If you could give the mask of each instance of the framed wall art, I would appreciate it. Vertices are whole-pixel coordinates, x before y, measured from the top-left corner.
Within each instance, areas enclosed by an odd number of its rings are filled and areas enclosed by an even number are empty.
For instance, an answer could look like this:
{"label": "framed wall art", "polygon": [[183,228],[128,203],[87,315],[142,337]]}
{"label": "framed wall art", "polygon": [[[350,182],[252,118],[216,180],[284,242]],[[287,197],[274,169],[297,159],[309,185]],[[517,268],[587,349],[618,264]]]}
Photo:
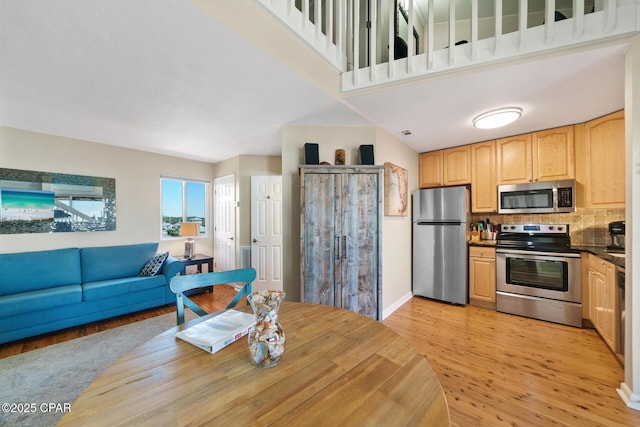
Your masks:
{"label": "framed wall art", "polygon": [[384,216],[407,216],[408,212],[408,171],[401,167],[385,161],[385,193]]}
{"label": "framed wall art", "polygon": [[115,179],[79,175],[0,168],[0,234],[41,233],[94,231],[111,231],[116,229],[115,202]]}

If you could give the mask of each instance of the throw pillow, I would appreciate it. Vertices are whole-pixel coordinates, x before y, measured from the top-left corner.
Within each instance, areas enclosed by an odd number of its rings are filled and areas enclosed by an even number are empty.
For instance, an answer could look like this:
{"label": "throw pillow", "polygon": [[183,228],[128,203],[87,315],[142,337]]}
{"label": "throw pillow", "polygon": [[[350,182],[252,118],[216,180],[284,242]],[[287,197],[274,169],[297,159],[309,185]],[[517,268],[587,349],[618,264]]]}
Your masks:
{"label": "throw pillow", "polygon": [[158,254],[147,261],[147,262],[140,271],[139,276],[152,276],[157,275],[161,268],[162,268],[163,264],[169,255],[169,251],[161,254]]}

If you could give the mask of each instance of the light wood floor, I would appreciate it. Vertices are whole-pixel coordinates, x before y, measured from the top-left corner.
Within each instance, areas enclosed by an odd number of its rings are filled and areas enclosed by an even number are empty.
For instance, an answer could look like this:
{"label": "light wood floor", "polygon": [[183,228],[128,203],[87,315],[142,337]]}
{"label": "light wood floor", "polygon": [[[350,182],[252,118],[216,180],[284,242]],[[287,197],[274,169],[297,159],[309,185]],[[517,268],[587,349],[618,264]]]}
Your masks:
{"label": "light wood floor", "polygon": [[640,412],[628,409],[618,396],[615,390],[623,380],[624,374],[622,367],[595,330],[574,328],[469,306],[460,307],[414,297],[385,320],[384,324],[406,338],[427,358],[443,386],[450,409],[452,424],[462,426],[640,426]]}
{"label": "light wood floor", "polygon": [[[440,380],[446,394],[453,426],[640,426],[640,413],[626,408],[615,391],[623,379],[623,369],[594,330],[574,328],[505,314],[470,306],[460,307],[414,297],[383,322],[412,343],[427,358]],[[174,311],[175,307],[163,307],[17,342],[0,345],[0,358],[16,354]],[[231,287],[218,286],[213,294],[202,294],[192,298],[209,311],[222,310],[235,294]]]}

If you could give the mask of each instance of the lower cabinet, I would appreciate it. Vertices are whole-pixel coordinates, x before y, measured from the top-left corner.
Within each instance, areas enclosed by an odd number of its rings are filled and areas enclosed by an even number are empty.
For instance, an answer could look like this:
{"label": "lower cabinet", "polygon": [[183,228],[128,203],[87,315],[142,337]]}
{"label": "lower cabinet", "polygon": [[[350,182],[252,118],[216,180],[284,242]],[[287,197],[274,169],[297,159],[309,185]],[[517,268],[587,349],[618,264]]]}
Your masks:
{"label": "lower cabinet", "polygon": [[588,268],[589,308],[589,317],[596,329],[607,344],[615,353],[617,350],[617,340],[618,334],[616,320],[616,285],[615,274],[616,270],[614,265],[594,255],[589,255]]}
{"label": "lower cabinet", "polygon": [[472,305],[496,309],[496,266],[495,262],[496,252],[495,248],[491,247],[469,246],[469,292],[470,304]]}

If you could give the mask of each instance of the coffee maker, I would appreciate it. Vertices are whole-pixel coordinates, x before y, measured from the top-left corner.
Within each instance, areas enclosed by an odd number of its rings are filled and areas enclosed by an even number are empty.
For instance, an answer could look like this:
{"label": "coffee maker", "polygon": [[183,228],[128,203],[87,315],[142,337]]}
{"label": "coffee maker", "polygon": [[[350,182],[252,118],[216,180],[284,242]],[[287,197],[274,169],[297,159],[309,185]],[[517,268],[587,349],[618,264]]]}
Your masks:
{"label": "coffee maker", "polygon": [[625,252],[625,221],[616,221],[609,223],[610,245],[606,246],[609,251]]}

